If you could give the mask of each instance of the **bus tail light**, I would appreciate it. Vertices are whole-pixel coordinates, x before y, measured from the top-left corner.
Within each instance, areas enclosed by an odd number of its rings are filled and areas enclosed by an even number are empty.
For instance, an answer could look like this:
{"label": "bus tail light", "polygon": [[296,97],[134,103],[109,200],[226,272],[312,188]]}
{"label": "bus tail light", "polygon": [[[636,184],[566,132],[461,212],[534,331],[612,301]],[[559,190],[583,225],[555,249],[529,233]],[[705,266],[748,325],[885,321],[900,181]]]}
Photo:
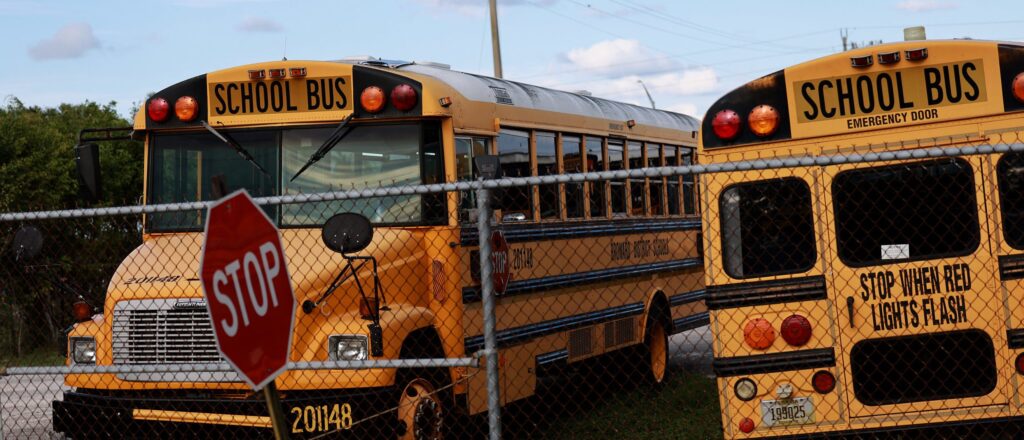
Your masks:
{"label": "bus tail light", "polygon": [[89,321],[93,314],[93,308],[88,303],[83,300],[79,300],[72,304],[72,310],[73,316],[76,322],[82,322]]}
{"label": "bus tail light", "polygon": [[379,113],[384,107],[385,102],[384,93],[381,88],[374,86],[369,86],[362,91],[360,97],[360,103],[364,110],[370,113]]}
{"label": "bus tail light", "polygon": [[827,371],[817,371],[812,377],[812,385],[815,390],[816,391],[821,394],[826,394],[834,390],[836,384],[836,380],[833,374]]}
{"label": "bus tail light", "polygon": [[748,125],[752,132],[759,137],[766,137],[772,135],[778,127],[779,121],[779,114],[777,110],[771,106],[767,105],[757,105],[750,113],[748,117]]}
{"label": "bus tail light", "polygon": [[712,121],[712,127],[716,136],[723,140],[730,140],[734,138],[738,135],[740,128],[740,117],[735,111],[727,109],[717,113]]}
{"label": "bus tail light", "polygon": [[160,97],[156,97],[149,100],[147,107],[147,113],[150,119],[156,122],[162,122],[167,119],[169,110],[169,105],[167,101]]}
{"label": "bus tail light", "polygon": [[780,331],[782,337],[790,346],[798,347],[807,343],[811,337],[812,329],[810,322],[803,316],[795,314],[786,318],[782,323]]}
{"label": "bus tail light", "polygon": [[739,430],[744,433],[749,433],[753,431],[755,427],[754,421],[748,417],[744,417],[739,423]]}
{"label": "bus tail light", "polygon": [[192,96],[182,96],[177,99],[175,105],[175,113],[177,118],[184,122],[192,121],[197,116],[198,103]]}
{"label": "bus tail light", "polygon": [[1024,375],[1024,353],[1021,353],[1016,357],[1015,362],[1015,367],[1018,374]]}
{"label": "bus tail light", "polygon": [[407,111],[415,107],[418,98],[415,89],[409,85],[405,84],[401,84],[394,87],[391,92],[390,95],[391,104],[397,109],[401,111]]}
{"label": "bus tail light", "polygon": [[756,318],[749,321],[744,328],[744,339],[748,346],[755,349],[760,350],[766,349],[772,345],[775,339],[775,334],[773,326],[766,320],[762,318]]}
{"label": "bus tail light", "polygon": [[1013,95],[1019,102],[1024,103],[1024,73],[1019,73],[1014,79],[1012,83],[1012,91]]}
{"label": "bus tail light", "polygon": [[755,382],[748,378],[741,378],[734,386],[734,394],[742,401],[750,401],[757,395],[757,386]]}

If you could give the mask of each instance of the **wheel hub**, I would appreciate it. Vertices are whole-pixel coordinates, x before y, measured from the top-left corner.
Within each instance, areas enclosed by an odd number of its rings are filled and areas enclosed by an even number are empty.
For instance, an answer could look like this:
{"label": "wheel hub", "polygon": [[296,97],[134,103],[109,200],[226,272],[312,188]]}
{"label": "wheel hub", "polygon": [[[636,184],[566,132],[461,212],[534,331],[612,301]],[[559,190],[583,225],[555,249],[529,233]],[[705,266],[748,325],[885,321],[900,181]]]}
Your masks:
{"label": "wheel hub", "polygon": [[424,398],[419,400],[416,406],[414,416],[414,437],[417,439],[440,439],[441,427],[442,421],[440,405],[432,398]]}

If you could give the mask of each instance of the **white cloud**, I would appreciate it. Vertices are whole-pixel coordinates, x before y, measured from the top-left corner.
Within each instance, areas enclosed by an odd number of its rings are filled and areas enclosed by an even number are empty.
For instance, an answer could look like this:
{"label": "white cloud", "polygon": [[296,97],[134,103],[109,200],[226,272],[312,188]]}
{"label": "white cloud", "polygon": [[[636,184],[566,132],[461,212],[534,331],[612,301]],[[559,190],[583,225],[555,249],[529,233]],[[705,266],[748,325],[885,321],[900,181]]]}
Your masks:
{"label": "white cloud", "polygon": [[957,3],[937,0],[904,0],[895,5],[899,9],[915,12],[921,12],[946,9],[952,9],[958,7]]}
{"label": "white cloud", "polygon": [[585,48],[572,49],[564,55],[565,59],[576,68],[611,77],[632,74],[641,74],[655,72],[663,72],[676,67],[674,62],[670,57],[660,56],[642,45],[638,40],[627,39],[603,40]]}
{"label": "white cloud", "polygon": [[261,32],[268,33],[279,32],[283,30],[283,27],[278,23],[272,20],[264,18],[251,16],[247,16],[241,21],[237,27],[238,30],[245,32]]}
{"label": "white cloud", "polygon": [[71,23],[61,28],[51,37],[41,41],[29,49],[29,54],[32,58],[37,60],[60,59],[76,58],[81,56],[91,49],[99,48],[100,44],[89,24],[85,23]]}
{"label": "white cloud", "polygon": [[[443,13],[453,12],[457,14],[476,17],[483,16],[489,12],[489,2],[486,0],[414,0],[418,3],[432,9],[436,12]],[[498,0],[499,12],[502,6],[514,6],[528,4],[532,4],[544,6],[555,3],[558,0]]]}

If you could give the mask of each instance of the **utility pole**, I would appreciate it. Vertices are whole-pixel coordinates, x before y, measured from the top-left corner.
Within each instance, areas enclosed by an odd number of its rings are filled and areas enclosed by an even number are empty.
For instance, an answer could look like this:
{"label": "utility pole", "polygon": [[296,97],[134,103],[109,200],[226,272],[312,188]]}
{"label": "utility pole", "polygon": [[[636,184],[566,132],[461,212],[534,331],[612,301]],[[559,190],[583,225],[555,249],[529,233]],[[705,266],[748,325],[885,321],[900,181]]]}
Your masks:
{"label": "utility pole", "polygon": [[651,106],[652,109],[656,109],[655,103],[651,95],[643,82],[643,81],[638,79],[637,82],[640,84],[644,91],[647,97],[650,102]]}
{"label": "utility pole", "polygon": [[840,33],[842,41],[843,47],[843,51],[847,51],[848,49],[848,30],[845,28],[841,29],[840,28]]}
{"label": "utility pole", "polygon": [[497,12],[497,0],[489,0],[490,8],[491,30],[492,42],[492,46],[494,69],[494,76],[497,78],[503,78],[501,57],[498,25]]}

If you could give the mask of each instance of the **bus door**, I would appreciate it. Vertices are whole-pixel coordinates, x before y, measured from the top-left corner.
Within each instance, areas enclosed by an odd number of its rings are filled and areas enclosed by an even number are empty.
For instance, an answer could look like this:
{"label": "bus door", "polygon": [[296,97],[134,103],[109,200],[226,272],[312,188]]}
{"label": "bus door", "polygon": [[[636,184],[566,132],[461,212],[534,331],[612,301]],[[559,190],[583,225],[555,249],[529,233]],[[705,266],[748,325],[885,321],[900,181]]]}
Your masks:
{"label": "bus door", "polygon": [[[1005,298],[1004,305],[1008,324],[1007,335],[1007,345],[1010,350],[1009,356],[1014,360],[1018,356],[1023,356],[1024,340],[1024,301],[1024,152],[1011,152],[988,157],[990,164],[988,169],[995,171],[995,177],[988,180],[989,208],[989,218],[997,251],[1000,284]],[[1019,379],[1015,383],[1018,406],[1024,405],[1020,398],[1024,393],[1024,384]]]}
{"label": "bus door", "polygon": [[1006,404],[1007,366],[1004,318],[987,223],[984,192],[984,157],[971,157],[825,167],[822,182],[826,206],[827,256],[832,271],[828,289],[837,308],[841,349],[836,353],[851,418]]}

